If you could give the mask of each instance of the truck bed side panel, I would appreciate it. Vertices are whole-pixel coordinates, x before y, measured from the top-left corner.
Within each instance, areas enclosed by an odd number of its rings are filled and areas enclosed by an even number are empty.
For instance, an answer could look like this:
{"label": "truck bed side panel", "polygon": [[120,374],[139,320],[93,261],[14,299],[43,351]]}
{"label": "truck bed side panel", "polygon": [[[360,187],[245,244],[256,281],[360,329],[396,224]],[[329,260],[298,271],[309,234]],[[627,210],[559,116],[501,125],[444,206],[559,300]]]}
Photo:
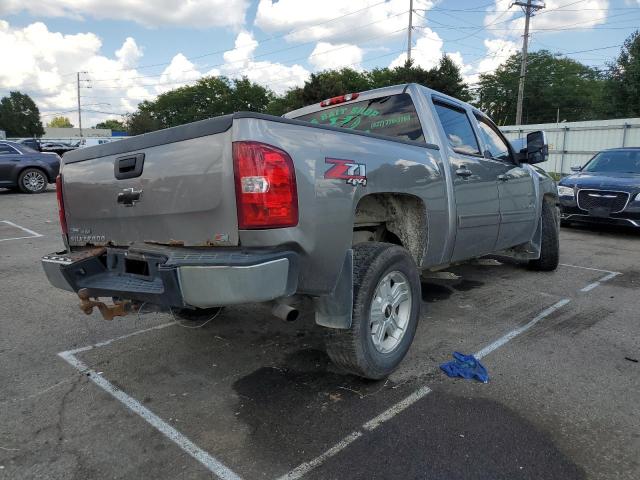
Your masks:
{"label": "truck bed side panel", "polygon": [[[290,153],[296,168],[300,218],[298,227],[256,231],[240,231],[240,241],[243,246],[262,246],[287,244],[296,245],[301,252],[299,291],[312,294],[327,294],[334,286],[347,250],[351,248],[355,208],[363,196],[379,192],[409,194],[423,199],[428,212],[428,247],[422,266],[440,263],[448,230],[447,199],[441,165],[440,151],[411,142],[401,142],[352,133],[334,128],[316,128],[301,122],[246,116],[233,121],[233,141],[250,140],[263,142],[280,148]],[[367,186],[353,186],[340,179],[325,178],[325,173],[332,165],[326,162],[327,158],[345,159],[366,165]]]}

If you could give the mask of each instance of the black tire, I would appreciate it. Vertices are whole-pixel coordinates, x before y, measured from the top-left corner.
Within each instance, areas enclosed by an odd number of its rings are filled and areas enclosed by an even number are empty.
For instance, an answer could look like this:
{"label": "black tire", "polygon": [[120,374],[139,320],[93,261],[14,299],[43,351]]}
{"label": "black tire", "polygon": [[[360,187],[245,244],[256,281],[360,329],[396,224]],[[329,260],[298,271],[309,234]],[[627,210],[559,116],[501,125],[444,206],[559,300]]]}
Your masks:
{"label": "black tire", "polygon": [[557,207],[552,203],[545,201],[543,203],[541,219],[542,230],[541,249],[541,254],[539,259],[529,261],[528,265],[532,270],[545,271],[552,271],[556,269],[559,263],[559,244],[558,211]]}
{"label": "black tire", "polygon": [[[419,319],[421,300],[421,290],[419,274],[414,261],[406,249],[392,244],[376,242],[366,242],[354,245],[353,290],[353,305],[352,324],[350,329],[336,329],[329,332],[326,341],[327,353],[334,363],[348,372],[365,378],[377,380],[386,377],[395,370],[407,353],[413,340]],[[411,293],[408,320],[398,344],[389,352],[383,353],[374,346],[370,318],[370,312],[374,294],[380,282],[391,272],[399,272],[407,279],[408,289]]]}
{"label": "black tire", "polygon": [[42,170],[38,168],[28,168],[20,172],[18,179],[18,188],[24,193],[35,194],[42,193],[47,190],[48,179],[46,173]]}

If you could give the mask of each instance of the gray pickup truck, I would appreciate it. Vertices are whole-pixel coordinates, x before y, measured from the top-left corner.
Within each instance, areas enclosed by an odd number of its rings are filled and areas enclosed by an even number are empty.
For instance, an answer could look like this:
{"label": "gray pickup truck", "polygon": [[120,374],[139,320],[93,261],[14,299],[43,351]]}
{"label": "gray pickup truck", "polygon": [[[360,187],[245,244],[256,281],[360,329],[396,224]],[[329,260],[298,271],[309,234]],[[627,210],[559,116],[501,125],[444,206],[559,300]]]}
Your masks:
{"label": "gray pickup truck", "polygon": [[512,256],[539,270],[554,270],[558,263],[558,200],[556,184],[544,171],[531,165],[546,160],[547,148],[542,131],[529,134],[527,148],[516,152],[488,117],[472,106],[419,85],[411,84],[343,95],[277,117],[254,113],[232,114],[67,153],[57,183],[60,217],[66,251],[45,256],[41,262],[52,285],[78,293],[85,314],[98,307],[105,318],[127,314],[145,304],[171,309],[176,315],[207,314],[223,306],[256,302],[272,302],[277,317],[295,319],[297,300],[303,296],[313,300],[316,323],[327,328],[326,345],[331,360],[349,372],[375,380],[391,374],[407,353],[415,333],[421,305],[420,273],[493,253]]}

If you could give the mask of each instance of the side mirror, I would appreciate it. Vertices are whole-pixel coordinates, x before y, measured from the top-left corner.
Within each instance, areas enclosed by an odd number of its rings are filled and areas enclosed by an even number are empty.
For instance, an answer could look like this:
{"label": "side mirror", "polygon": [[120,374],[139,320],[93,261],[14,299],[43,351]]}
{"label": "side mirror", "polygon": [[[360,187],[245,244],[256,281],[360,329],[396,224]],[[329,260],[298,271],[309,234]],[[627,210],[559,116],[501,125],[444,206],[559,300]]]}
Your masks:
{"label": "side mirror", "polygon": [[527,134],[527,147],[525,163],[534,164],[545,162],[548,157],[548,146],[545,133],[542,131],[535,131]]}
{"label": "side mirror", "polygon": [[582,166],[572,166],[571,168],[570,166],[571,171],[576,172],[580,172],[582,170]]}

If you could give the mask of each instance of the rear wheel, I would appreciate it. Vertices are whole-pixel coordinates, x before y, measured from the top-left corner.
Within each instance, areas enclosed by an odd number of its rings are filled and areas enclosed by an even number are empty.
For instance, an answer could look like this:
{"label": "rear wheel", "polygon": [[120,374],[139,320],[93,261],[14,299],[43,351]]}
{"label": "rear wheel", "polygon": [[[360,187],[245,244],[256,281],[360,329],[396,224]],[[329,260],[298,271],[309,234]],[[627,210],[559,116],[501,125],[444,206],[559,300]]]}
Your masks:
{"label": "rear wheel", "polygon": [[395,370],[408,351],[415,335],[420,309],[420,281],[417,268],[412,258],[404,248],[391,244],[375,242],[366,242],[354,246],[354,275],[352,325],[350,329],[340,330],[332,330],[327,337],[327,352],[334,363],[351,373],[370,379],[382,379]]}
{"label": "rear wheel", "polygon": [[27,168],[20,173],[18,180],[18,186],[23,193],[41,193],[45,191],[47,187],[48,180],[45,173],[41,170],[36,168]]}
{"label": "rear wheel", "polygon": [[541,271],[552,271],[556,269],[559,263],[559,244],[558,211],[557,207],[552,203],[545,201],[543,203],[541,221],[542,228],[541,251],[540,259],[529,260],[529,268]]}

